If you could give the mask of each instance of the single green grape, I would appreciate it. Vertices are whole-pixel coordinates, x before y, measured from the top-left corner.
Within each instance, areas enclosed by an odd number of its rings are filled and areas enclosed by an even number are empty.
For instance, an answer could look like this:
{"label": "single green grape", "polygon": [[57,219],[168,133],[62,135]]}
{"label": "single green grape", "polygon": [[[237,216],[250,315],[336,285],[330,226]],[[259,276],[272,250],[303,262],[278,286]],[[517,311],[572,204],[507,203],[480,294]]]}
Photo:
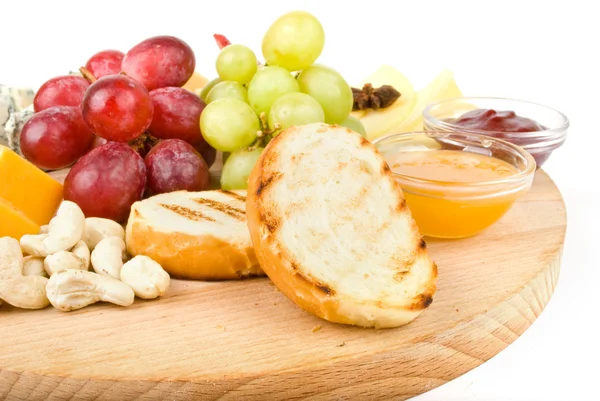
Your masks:
{"label": "single green grape", "polygon": [[200,129],[204,138],[208,144],[217,150],[224,152],[231,152],[251,145],[256,138],[260,125],[258,117],[249,105],[238,99],[224,98],[212,102],[205,107],[200,116]]}
{"label": "single green grape", "polygon": [[202,100],[206,102],[207,96],[214,86],[222,81],[220,77],[218,77],[208,82],[201,90],[199,95]]}
{"label": "single green grape", "polygon": [[231,44],[222,49],[216,60],[216,69],[219,76],[223,81],[235,81],[244,84],[249,83],[257,70],[257,60],[253,51],[249,48],[243,45],[237,44]]}
{"label": "single green grape", "polygon": [[283,130],[292,126],[297,126],[319,122],[324,122],[324,111],[318,102],[310,96],[306,94],[298,92],[283,94],[274,102],[270,110],[268,118],[268,124],[271,129],[275,129],[277,123],[280,125],[279,131]]}
{"label": "single green grape", "polygon": [[350,129],[355,132],[359,133],[361,135],[366,138],[367,137],[366,130],[364,126],[361,121],[352,115],[349,115],[347,119],[343,121],[340,125]]}
{"label": "single green grape", "polygon": [[347,118],[352,110],[353,102],[353,96],[351,88],[342,76],[336,71],[328,67],[320,65],[312,65],[301,72],[297,79],[301,92],[308,94],[317,100],[323,108],[325,115],[325,122],[329,124],[340,124]]}
{"label": "single green grape", "polygon": [[299,87],[298,83],[288,70],[275,66],[267,66],[258,71],[251,80],[248,86],[248,101],[250,105],[259,116],[263,112],[268,116],[271,106],[281,95],[292,92],[299,92]]}
{"label": "single green grape", "polygon": [[216,100],[226,98],[234,98],[242,101],[247,103],[247,91],[245,87],[241,84],[235,81],[224,81],[217,84],[211,89],[206,98],[206,103],[210,103]]}
{"label": "single green grape", "polygon": [[223,165],[220,182],[221,184],[221,188],[225,190],[247,189],[248,185],[248,179],[254,167],[264,148],[259,147],[253,150],[244,149],[232,152]]}
{"label": "single green grape", "polygon": [[283,67],[290,71],[299,71],[309,66],[315,62],[320,55],[324,47],[325,34],[322,26],[318,19],[308,12],[300,11],[294,11],[283,15],[276,20],[268,29],[263,39],[262,46],[262,53],[268,65],[274,65]]}

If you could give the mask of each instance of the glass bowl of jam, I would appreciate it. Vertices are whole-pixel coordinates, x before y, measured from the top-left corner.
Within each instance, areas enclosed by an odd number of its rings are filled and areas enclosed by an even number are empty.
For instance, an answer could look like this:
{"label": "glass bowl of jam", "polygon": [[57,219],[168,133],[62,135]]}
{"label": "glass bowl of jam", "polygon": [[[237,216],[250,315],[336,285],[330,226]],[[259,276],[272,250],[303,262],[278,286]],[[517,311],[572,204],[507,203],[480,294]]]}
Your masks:
{"label": "glass bowl of jam", "polygon": [[522,148],[504,140],[480,134],[452,132],[410,132],[383,136],[373,142],[388,164],[394,177],[401,186],[408,206],[422,234],[429,237],[442,238],[461,238],[475,235],[494,224],[512,207],[514,203],[531,188],[537,164],[531,154]]}
{"label": "glass bowl of jam", "polygon": [[481,134],[507,141],[526,149],[535,159],[539,169],[555,150],[565,142],[570,122],[564,114],[552,108],[528,101],[502,98],[474,97],[463,97],[440,101],[429,105],[423,110],[424,130],[429,131],[459,132]]}

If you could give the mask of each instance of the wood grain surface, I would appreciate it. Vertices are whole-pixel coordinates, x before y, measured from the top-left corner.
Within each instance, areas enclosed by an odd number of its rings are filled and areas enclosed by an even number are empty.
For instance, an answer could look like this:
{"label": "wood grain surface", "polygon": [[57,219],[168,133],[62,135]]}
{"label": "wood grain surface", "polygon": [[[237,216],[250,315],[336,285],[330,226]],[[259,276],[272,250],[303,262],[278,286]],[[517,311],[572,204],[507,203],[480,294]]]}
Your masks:
{"label": "wood grain surface", "polygon": [[475,368],[503,350],[526,330],[540,314],[550,298],[557,282],[566,224],[566,211],[560,193],[547,175],[540,170],[528,195],[519,201],[503,219],[482,234],[463,240],[428,240],[429,250],[439,269],[438,291],[430,308],[409,325],[397,329],[373,330],[332,324],[305,313],[280,293],[266,278],[214,283],[174,280],[166,297],[151,301],[136,300],[133,306],[125,308],[107,304],[97,304],[68,314],[51,308],[35,311],[18,310],[5,304],[0,307],[0,399],[17,400],[371,400],[406,399],[434,388]]}

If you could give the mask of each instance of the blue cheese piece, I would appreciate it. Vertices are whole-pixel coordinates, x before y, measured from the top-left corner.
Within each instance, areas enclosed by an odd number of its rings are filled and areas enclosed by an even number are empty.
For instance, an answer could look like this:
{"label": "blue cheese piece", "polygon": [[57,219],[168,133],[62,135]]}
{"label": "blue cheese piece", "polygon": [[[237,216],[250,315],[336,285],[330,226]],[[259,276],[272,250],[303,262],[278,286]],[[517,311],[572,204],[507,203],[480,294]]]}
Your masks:
{"label": "blue cheese piece", "polygon": [[0,144],[7,146],[21,154],[19,146],[19,138],[22,127],[31,115],[33,115],[33,101],[35,94],[34,90],[30,88],[16,87],[12,87],[0,84]]}
{"label": "blue cheese piece", "polygon": [[11,113],[7,121],[3,124],[4,138],[9,148],[10,148],[22,156],[20,148],[20,135],[24,125],[34,113],[33,104],[27,108],[16,112]]}
{"label": "blue cheese piece", "polygon": [[16,87],[12,87],[5,85],[0,84],[0,97],[8,98],[16,111],[20,111],[30,106],[33,102],[35,94],[34,90],[31,88]]}
{"label": "blue cheese piece", "polygon": [[15,112],[14,102],[10,96],[6,94],[0,94],[0,144],[7,145],[7,140],[5,132],[4,127],[11,115],[11,114]]}

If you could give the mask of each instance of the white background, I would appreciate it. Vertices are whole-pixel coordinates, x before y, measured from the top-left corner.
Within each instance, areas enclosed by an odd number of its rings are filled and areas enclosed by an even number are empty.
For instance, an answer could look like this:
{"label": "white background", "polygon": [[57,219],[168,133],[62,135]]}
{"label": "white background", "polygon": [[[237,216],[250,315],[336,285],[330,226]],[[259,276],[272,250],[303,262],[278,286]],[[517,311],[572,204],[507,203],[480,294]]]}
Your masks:
{"label": "white background", "polygon": [[367,76],[382,63],[389,63],[405,73],[419,90],[445,68],[451,69],[464,95],[522,98],[551,106],[566,113],[572,124],[567,143],[553,155],[545,167],[563,193],[568,211],[568,230],[561,274],[555,294],[544,313],[526,333],[506,350],[482,366],[447,384],[415,399],[421,400],[598,400],[599,314],[598,287],[600,280],[596,253],[599,243],[600,199],[600,140],[600,61],[600,25],[593,1],[417,1],[287,1],[177,1],[36,1],[2,0],[0,7],[2,22],[2,43],[0,47],[0,83],[38,87],[48,78],[79,68],[94,52],[107,48],[116,48],[124,51],[147,37],[162,34],[175,35],[187,41],[196,52],[198,71],[210,77],[215,75],[214,62],[218,50],[212,39],[212,33],[225,33],[232,41],[248,45],[260,55],[260,43],[268,25],[280,15],[295,8],[313,12],[322,22],[326,31],[326,46],[319,61],[338,69],[352,85]]}

